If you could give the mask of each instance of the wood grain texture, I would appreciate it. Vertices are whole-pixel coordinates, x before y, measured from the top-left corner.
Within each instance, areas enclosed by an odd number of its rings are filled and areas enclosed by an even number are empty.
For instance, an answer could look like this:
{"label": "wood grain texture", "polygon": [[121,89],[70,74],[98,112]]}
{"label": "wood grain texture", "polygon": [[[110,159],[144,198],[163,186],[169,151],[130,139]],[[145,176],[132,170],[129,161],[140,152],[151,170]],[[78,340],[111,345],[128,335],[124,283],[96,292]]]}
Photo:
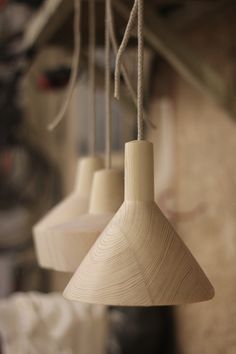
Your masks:
{"label": "wood grain texture", "polygon": [[57,205],[33,227],[33,236],[36,250],[37,258],[39,265],[44,268],[53,268],[52,260],[53,260],[52,254],[49,247],[48,240],[49,234],[48,236],[47,230],[54,225],[60,224],[66,222],[87,211],[89,206],[89,201],[93,175],[95,171],[103,167],[103,161],[98,157],[88,157],[83,159],[78,163],[76,180],[75,185],[74,192]]}
{"label": "wood grain texture", "polygon": [[124,199],[124,186],[123,175],[120,171],[113,169],[105,169],[96,172],[94,176],[89,208],[89,213],[81,215],[66,223],[48,229],[47,234],[53,262],[53,269],[58,271],[67,272],[74,272],[80,263],[94,243],[121,205]]}
{"label": "wood grain texture", "polygon": [[103,232],[99,237],[71,279],[64,292],[64,296],[70,300],[111,305],[132,306],[149,306],[182,304],[208,300],[214,296],[214,290],[206,276],[192,255],[158,207],[154,201],[153,148],[151,143],[144,141],[137,141],[126,144],[125,165],[125,200],[121,207]]}

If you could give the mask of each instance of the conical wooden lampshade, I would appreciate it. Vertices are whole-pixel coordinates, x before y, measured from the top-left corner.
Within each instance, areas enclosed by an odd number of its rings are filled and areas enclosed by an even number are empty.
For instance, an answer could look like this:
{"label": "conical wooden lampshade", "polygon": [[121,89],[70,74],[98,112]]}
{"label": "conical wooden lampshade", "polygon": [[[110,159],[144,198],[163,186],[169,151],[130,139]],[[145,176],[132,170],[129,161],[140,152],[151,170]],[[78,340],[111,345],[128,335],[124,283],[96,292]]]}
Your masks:
{"label": "conical wooden lampshade", "polygon": [[95,243],[71,279],[64,292],[64,296],[68,299],[84,302],[126,306],[146,306],[169,305],[197,302],[207,300],[213,297],[215,291],[206,276],[192,255],[158,207],[154,201],[153,150],[152,144],[145,141],[134,141],[126,144],[125,161],[125,200],[121,207]]}
{"label": "conical wooden lampshade", "polygon": [[100,234],[114,215],[121,205],[124,199],[124,186],[123,175],[120,171],[113,169],[105,169],[96,172],[94,176],[89,209],[89,213],[82,215],[74,220],[64,224],[52,228],[48,230],[48,239],[53,250],[54,268],[55,270],[65,272],[74,272]]}
{"label": "conical wooden lampshade", "polygon": [[47,230],[54,225],[60,224],[68,221],[83,213],[87,212],[88,208],[93,176],[94,172],[102,168],[103,166],[103,161],[98,157],[86,157],[79,161],[78,163],[75,187],[73,193],[71,194],[56,206],[33,227],[33,234],[37,257],[39,265],[44,268],[52,268],[52,255],[49,249],[47,234]]}

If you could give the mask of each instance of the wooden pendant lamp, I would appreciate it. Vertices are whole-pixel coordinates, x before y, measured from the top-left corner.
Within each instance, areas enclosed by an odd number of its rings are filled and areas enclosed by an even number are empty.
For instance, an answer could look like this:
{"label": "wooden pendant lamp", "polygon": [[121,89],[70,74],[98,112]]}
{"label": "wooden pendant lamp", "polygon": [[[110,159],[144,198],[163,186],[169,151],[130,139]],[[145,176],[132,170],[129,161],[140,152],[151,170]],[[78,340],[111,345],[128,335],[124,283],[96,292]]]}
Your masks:
{"label": "wooden pendant lamp", "polygon": [[93,181],[90,204],[88,213],[79,216],[70,221],[48,229],[47,234],[53,260],[53,269],[62,272],[74,272],[82,260],[118,209],[124,200],[124,188],[123,175],[120,171],[113,169],[103,169],[95,173]]}
{"label": "wooden pendant lamp", "polygon": [[[50,231],[51,227],[68,222],[76,218],[81,214],[88,212],[93,176],[96,171],[104,167],[103,162],[100,158],[95,156],[96,134],[95,94],[95,43],[94,10],[94,2],[90,1],[91,4],[89,13],[90,27],[90,37],[89,42],[90,46],[89,65],[89,92],[88,113],[90,125],[90,143],[90,156],[81,160],[78,167],[76,185],[74,192],[45,216],[33,229],[33,233],[38,261],[41,267],[54,269],[57,264],[54,264],[54,246],[57,250],[57,246],[50,238]],[[80,37],[79,33],[81,10],[81,0],[74,0],[74,54],[72,64],[72,73],[66,100],[61,110],[54,120],[49,126],[49,130],[53,129],[59,124],[63,117],[73,92],[77,77],[80,53]]]}
{"label": "wooden pendant lamp", "polygon": [[125,199],[124,203],[93,246],[70,281],[64,292],[64,296],[69,299],[78,301],[111,305],[132,306],[146,306],[169,305],[196,302],[211,299],[214,294],[213,288],[205,275],[196,261],[154,201],[153,149],[152,144],[146,141],[134,141],[126,144],[125,151]]}
{"label": "wooden pendant lamp", "polygon": [[139,72],[138,79],[138,141],[128,142],[125,147],[125,200],[121,207],[97,240],[75,273],[64,291],[64,295],[67,299],[85,302],[121,306],[148,306],[173,305],[203,301],[211,299],[214,295],[214,290],[206,276],[188,249],[163,214],[154,201],[154,177],[153,148],[152,144],[142,139],[142,121],[141,117],[142,107],[142,62],[143,58],[142,33],[143,0],[135,0],[138,7],[138,21],[139,53],[138,68]]}
{"label": "wooden pendant lamp", "polygon": [[[48,234],[53,252],[54,266],[54,270],[65,272],[74,272],[80,263],[94,243],[121,205],[124,199],[124,185],[123,174],[119,171],[111,168],[111,108],[110,85],[110,51],[109,32],[106,30],[106,68],[105,72],[106,92],[106,169],[96,172],[94,176],[89,209],[88,213],[83,215],[68,223],[49,229]],[[90,5],[94,5],[93,1],[90,1]]]}
{"label": "wooden pendant lamp", "polygon": [[47,232],[48,229],[53,226],[73,219],[83,213],[87,212],[89,206],[89,202],[94,172],[103,168],[103,162],[101,158],[94,156],[81,159],[78,163],[75,186],[74,191],[60,203],[57,205],[44,217],[33,227],[33,236],[36,250],[37,258],[39,265],[44,268],[53,268],[53,259],[52,255],[53,251],[49,249],[49,242]]}

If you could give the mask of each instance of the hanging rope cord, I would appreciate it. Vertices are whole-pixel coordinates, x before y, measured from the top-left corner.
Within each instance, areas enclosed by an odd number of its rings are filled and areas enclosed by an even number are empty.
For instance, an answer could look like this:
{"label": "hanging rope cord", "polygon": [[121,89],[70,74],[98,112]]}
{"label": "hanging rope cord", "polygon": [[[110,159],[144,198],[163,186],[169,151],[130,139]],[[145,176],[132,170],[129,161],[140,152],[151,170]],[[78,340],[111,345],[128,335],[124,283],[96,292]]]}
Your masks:
{"label": "hanging rope cord", "polygon": [[[137,96],[133,87],[126,67],[124,63],[120,62],[120,69],[122,73],[125,83],[131,98],[135,106],[137,107]],[[118,52],[118,46],[115,33],[114,24],[113,12],[112,9],[111,0],[108,0],[108,4],[109,8],[108,7],[109,12],[110,30],[110,38],[113,50],[116,56],[117,56]],[[156,129],[156,125],[149,119],[144,109],[143,114],[143,118],[152,129]]]}
{"label": "hanging rope cord", "polygon": [[96,41],[96,37],[95,33],[96,29],[95,3],[95,0],[89,0],[88,4],[89,8],[89,57],[88,68],[89,86],[88,109],[88,114],[90,125],[89,129],[90,133],[89,138],[89,148],[91,155],[95,155],[96,143],[96,88],[95,65],[95,59]]}
{"label": "hanging rope cord", "polygon": [[111,155],[112,133],[112,124],[111,101],[111,76],[110,72],[111,67],[110,63],[111,57],[110,36],[109,34],[110,32],[111,20],[109,8],[109,1],[111,0],[106,0],[105,3],[105,90],[106,112],[106,168],[110,169],[111,167]]}
{"label": "hanging rope cord", "polygon": [[138,66],[137,71],[138,69],[137,91],[137,114],[138,136],[138,140],[143,140],[144,138],[143,115],[143,94],[144,62],[144,51],[143,30],[143,19],[144,15],[143,0],[138,0],[138,23],[137,27],[138,43]]}
{"label": "hanging rope cord", "polygon": [[[137,34],[138,36],[138,62],[137,99],[137,116],[138,136],[138,140],[143,140],[143,74],[144,56],[143,33],[143,0],[135,0],[133,7],[131,11],[128,23],[125,32],[124,36],[118,51],[116,60],[115,77],[115,85],[114,96],[119,99],[120,87],[120,73],[122,64],[122,58],[128,44],[129,39],[135,23],[137,16],[138,18]],[[151,123],[150,121],[147,122]],[[152,127],[156,128],[155,126]]]}
{"label": "hanging rope cord", "polygon": [[[80,57],[80,43],[81,41],[80,34],[81,0],[74,0],[74,52],[71,67],[71,75],[65,100],[59,112],[53,120],[48,126],[48,130],[52,131],[60,124],[67,110],[72,97],[78,74],[79,61]],[[95,38],[95,11],[94,0],[89,1],[90,11],[89,9],[90,17],[89,42],[90,62],[89,66],[90,96],[88,107],[88,113],[91,118],[90,130],[91,132],[89,145],[90,152],[93,154],[95,150],[96,140],[96,121],[95,98],[95,45],[96,47]],[[124,49],[120,48],[116,67],[115,80],[115,85],[120,86],[120,70],[121,70],[127,87],[134,104],[137,106],[137,98],[126,68],[124,64],[121,63],[122,54],[126,46],[122,45]],[[108,4],[109,28],[110,38],[114,53],[118,55],[118,46],[114,29],[114,22],[111,3],[111,0],[108,0]],[[132,18],[132,22],[130,26],[132,30],[135,21],[135,17],[137,14],[137,4],[135,1],[134,8],[134,15]],[[143,112],[144,118],[153,129],[157,128],[148,118],[145,112]],[[119,91],[119,87],[114,90]],[[127,38],[127,45],[129,38]]]}
{"label": "hanging rope cord", "polygon": [[137,16],[138,5],[137,0],[135,0],[133,7],[131,11],[128,23],[121,43],[117,53],[116,59],[115,76],[115,82],[114,97],[118,99],[119,99],[120,95],[120,75],[122,58],[128,44],[129,39],[136,20]]}
{"label": "hanging rope cord", "polygon": [[71,67],[71,73],[69,82],[68,89],[65,100],[63,104],[58,113],[51,123],[48,126],[48,130],[52,131],[53,130],[55,129],[62,120],[67,110],[73,94],[77,79],[80,55],[80,44],[81,40],[80,35],[80,31],[81,9],[81,0],[74,0],[74,21],[73,25],[74,29],[74,50]]}

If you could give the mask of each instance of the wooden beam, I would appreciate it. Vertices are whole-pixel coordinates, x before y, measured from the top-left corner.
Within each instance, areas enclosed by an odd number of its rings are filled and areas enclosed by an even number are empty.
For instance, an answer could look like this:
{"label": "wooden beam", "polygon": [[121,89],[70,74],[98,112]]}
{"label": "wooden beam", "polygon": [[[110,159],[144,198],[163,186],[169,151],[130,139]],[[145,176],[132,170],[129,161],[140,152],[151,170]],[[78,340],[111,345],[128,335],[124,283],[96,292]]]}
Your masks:
{"label": "wooden beam", "polygon": [[[192,48],[185,44],[183,38],[181,38],[168,27],[160,16],[156,14],[155,10],[150,6],[146,6],[145,13],[145,19],[146,17],[144,33],[145,39],[152,49],[164,57],[175,70],[187,81],[192,85],[211,97],[213,100],[221,106],[236,120],[236,99],[235,101],[236,92],[229,87],[221,76],[220,73],[215,70]],[[127,21],[129,17],[130,8],[124,0],[115,0],[114,3],[115,8],[119,15],[123,17]]]}
{"label": "wooden beam", "polygon": [[58,31],[72,13],[73,9],[73,0],[47,0],[32,18],[26,27],[23,40],[23,47],[28,48],[33,46],[36,47],[40,47],[51,39],[54,34]]}

